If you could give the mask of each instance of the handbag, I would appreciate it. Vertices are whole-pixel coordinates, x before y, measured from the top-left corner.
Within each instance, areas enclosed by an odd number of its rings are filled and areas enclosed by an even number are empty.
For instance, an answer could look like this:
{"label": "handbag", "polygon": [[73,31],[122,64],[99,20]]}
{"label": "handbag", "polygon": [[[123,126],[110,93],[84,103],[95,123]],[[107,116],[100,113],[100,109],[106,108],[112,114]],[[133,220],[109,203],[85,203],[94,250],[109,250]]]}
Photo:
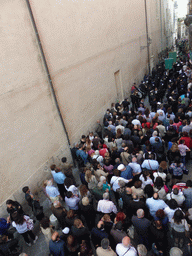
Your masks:
{"label": "handbag", "polygon": [[34,228],[33,219],[30,219],[30,218],[26,220],[28,230],[32,230]]}

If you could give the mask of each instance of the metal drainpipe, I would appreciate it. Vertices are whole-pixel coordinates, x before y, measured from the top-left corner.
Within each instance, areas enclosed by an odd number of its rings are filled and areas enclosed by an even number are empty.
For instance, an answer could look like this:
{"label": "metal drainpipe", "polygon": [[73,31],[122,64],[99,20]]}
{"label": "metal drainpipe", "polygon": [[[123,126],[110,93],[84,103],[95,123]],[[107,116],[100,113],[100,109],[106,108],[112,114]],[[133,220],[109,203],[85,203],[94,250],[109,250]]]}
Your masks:
{"label": "metal drainpipe", "polygon": [[61,113],[60,109],[56,95],[49,70],[45,55],[43,49],[39,35],[35,20],[33,14],[29,0],[26,0],[26,2],[29,12],[33,26],[33,27],[35,31],[36,36],[39,47],[43,61],[46,72],[48,79],[51,90],[54,100],[59,116],[63,127],[63,129],[66,135],[68,143],[70,150],[74,165],[75,165],[75,160],[74,162],[73,156],[71,150],[71,145],[68,133],[62,116]]}
{"label": "metal drainpipe", "polygon": [[151,71],[150,70],[150,57],[149,44],[149,40],[148,27],[147,12],[147,7],[146,0],[144,0],[145,4],[145,16],[146,30],[147,44],[147,49],[148,59],[148,63],[149,75]]}
{"label": "metal drainpipe", "polygon": [[162,24],[162,2],[161,1],[163,0],[160,0],[160,19],[161,33],[161,51],[162,53],[163,45],[163,37]]}

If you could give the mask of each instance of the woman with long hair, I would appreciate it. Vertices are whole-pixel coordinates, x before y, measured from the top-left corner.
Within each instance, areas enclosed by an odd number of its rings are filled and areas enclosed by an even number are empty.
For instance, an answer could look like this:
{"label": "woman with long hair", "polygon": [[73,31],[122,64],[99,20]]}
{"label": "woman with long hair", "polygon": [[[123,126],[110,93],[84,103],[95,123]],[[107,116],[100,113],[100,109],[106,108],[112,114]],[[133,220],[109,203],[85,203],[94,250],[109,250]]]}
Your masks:
{"label": "woman with long hair", "polygon": [[92,174],[91,170],[87,170],[85,173],[85,179],[88,184],[89,191],[90,190],[91,190],[95,188],[97,186],[98,182],[95,176],[95,175]]}
{"label": "woman with long hair", "polygon": [[163,179],[161,177],[157,177],[154,183],[154,188],[153,186],[154,192],[157,192],[159,196],[160,199],[165,200],[166,198],[166,194],[167,194],[165,190]]}
{"label": "woman with long hair", "polygon": [[180,210],[176,210],[173,217],[171,221],[172,232],[174,239],[174,246],[182,248],[184,243],[185,237],[186,239],[185,233],[189,231],[189,227],[182,211]]}
{"label": "woman with long hair", "polygon": [[32,246],[31,245],[29,238],[30,237],[33,241],[33,243],[36,243],[38,236],[35,236],[32,231],[33,225],[30,220],[29,216],[19,214],[18,212],[14,212],[12,215],[13,220],[12,225],[12,226],[16,228],[17,232],[22,235],[25,241],[28,246]]}

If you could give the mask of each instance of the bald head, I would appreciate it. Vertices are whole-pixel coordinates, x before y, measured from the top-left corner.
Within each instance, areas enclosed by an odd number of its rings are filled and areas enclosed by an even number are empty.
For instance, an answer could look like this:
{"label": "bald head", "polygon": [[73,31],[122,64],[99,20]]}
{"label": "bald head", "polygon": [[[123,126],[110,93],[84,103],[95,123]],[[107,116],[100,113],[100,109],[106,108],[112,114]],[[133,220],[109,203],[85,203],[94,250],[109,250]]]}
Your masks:
{"label": "bald head", "polygon": [[122,243],[125,247],[129,247],[131,245],[131,241],[129,237],[127,236],[122,239]]}
{"label": "bald head", "polygon": [[51,239],[53,240],[51,241],[57,241],[59,238],[59,234],[56,230],[52,235]]}

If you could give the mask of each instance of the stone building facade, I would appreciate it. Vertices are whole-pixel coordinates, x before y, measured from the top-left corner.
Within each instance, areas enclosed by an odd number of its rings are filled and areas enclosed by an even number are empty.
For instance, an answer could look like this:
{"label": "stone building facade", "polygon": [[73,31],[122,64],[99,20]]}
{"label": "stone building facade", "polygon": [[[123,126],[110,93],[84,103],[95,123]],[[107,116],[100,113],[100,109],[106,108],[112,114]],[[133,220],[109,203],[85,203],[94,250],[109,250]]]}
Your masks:
{"label": "stone building facade", "polygon": [[[50,176],[49,167],[52,162],[59,163],[61,156],[67,156],[71,162],[71,156],[66,131],[71,145],[79,139],[81,135],[93,130],[97,119],[101,120],[105,111],[112,103],[125,97],[129,97],[131,84],[138,83],[148,71],[148,59],[151,68],[157,64],[159,54],[165,47],[173,45],[171,39],[166,40],[167,33],[171,34],[171,29],[167,32],[165,23],[167,12],[171,12],[171,8],[167,11],[166,7],[172,0],[139,0],[135,1],[119,0],[81,0],[77,1],[51,0],[14,0],[10,1],[2,0],[0,4],[1,10],[1,21],[0,25],[1,35],[0,45],[1,49],[1,67],[0,71],[1,85],[0,97],[1,113],[1,150],[0,157],[1,175],[0,198],[0,211],[4,209],[5,201],[9,198],[22,202],[23,196],[21,188],[27,184],[34,190],[41,185],[42,180]],[[62,119],[66,128],[65,132],[62,124],[50,84],[50,79],[53,86]],[[29,3],[40,41],[38,42],[36,33],[29,8]],[[147,30],[150,41],[147,42],[146,27],[146,14],[147,16]],[[40,50],[39,43],[44,51],[44,59]],[[50,74],[46,70],[44,60],[45,59]]]}

